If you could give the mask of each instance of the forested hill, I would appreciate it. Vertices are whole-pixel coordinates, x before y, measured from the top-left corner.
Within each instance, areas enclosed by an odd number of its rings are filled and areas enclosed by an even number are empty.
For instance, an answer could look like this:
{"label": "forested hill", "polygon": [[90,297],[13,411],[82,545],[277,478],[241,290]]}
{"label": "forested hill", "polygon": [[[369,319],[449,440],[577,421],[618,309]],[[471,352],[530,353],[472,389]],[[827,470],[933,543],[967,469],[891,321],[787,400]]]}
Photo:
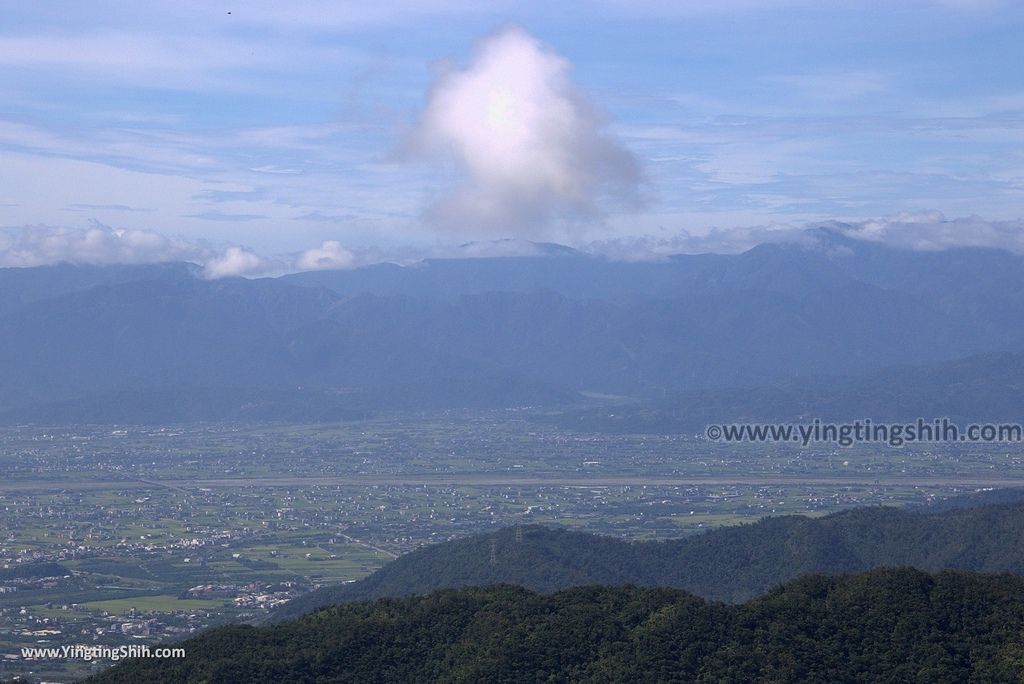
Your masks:
{"label": "forested hill", "polygon": [[878,507],[857,509],[820,518],[800,516],[769,517],[753,524],[718,529],[696,536],[662,542],[628,542],[620,539],[539,526],[523,526],[518,537],[512,528],[422,548],[401,557],[360,582],[317,590],[290,602],[269,617],[271,621],[292,618],[319,607],[343,602],[426,593],[440,588],[507,583],[545,592],[589,584],[677,587],[710,599],[735,602],[750,599],[781,583],[808,573],[832,574],[858,572],[884,566],[910,566],[929,571],[956,569],[1024,574],[1024,502],[931,512]]}
{"label": "forested hill", "polygon": [[948,572],[933,576],[906,567],[837,578],[814,576],[798,580],[742,606],[712,603],[675,589],[583,587],[548,595],[508,586],[448,590],[421,597],[338,606],[271,627],[232,626],[216,629],[182,643],[188,655],[182,659],[145,659],[125,662],[91,679],[94,684],[222,682],[654,682],[1020,682],[1024,676],[1024,578]]}

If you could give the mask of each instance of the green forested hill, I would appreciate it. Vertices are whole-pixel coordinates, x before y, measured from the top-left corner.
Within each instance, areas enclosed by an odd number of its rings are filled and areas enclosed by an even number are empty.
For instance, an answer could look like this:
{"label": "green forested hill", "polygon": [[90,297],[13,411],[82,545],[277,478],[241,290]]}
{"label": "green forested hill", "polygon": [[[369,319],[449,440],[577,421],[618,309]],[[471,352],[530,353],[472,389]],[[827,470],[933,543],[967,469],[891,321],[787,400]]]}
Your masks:
{"label": "green forested hill", "polygon": [[441,591],[428,596],[335,606],[273,627],[229,626],[183,642],[186,659],[128,661],[92,679],[93,684],[283,682],[819,682],[833,684],[845,682],[1020,682],[1024,674],[1024,579],[1010,575],[992,576],[953,572],[931,575],[904,567],[835,578],[816,576],[799,579],[745,605],[715,604],[674,589],[583,587],[548,595],[508,586]]}
{"label": "green forested hill", "polygon": [[[629,542],[614,538],[536,526],[523,526],[519,542],[512,528],[419,549],[394,561],[367,578],[353,584],[324,588],[293,600],[271,616],[271,620],[292,618],[321,606],[382,597],[422,594],[441,588],[502,583],[516,584],[537,591],[551,591],[587,584],[658,586],[677,587],[710,599],[734,602],[748,600],[776,585],[802,575],[850,573],[883,566],[909,566],[929,571],[956,569],[1024,574],[1024,503],[936,511],[864,508],[817,518],[801,516],[771,517],[753,524],[714,530],[697,536],[662,542]],[[495,563],[491,563],[491,546],[495,550]]]}

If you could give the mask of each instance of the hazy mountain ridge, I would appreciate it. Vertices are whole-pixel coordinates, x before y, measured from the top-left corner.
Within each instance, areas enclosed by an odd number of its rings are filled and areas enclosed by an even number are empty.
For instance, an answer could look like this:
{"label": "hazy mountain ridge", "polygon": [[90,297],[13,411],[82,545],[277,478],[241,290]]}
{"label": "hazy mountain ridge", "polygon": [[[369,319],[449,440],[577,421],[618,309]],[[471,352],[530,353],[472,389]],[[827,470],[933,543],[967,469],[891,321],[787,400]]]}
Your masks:
{"label": "hazy mountain ridge", "polygon": [[[515,584],[540,592],[590,584],[676,587],[709,599],[734,602],[747,600],[781,583],[806,574],[838,574],[864,571],[883,566],[910,566],[929,571],[953,569],[1024,574],[1024,541],[1019,532],[1024,524],[1024,502],[937,511],[863,508],[818,518],[799,516],[768,517],[756,523],[712,530],[696,536],[662,542],[636,542],[555,528],[523,526],[520,543],[513,528],[421,548],[398,558],[363,580],[351,584],[321,588],[289,602],[270,616],[270,620],[293,618],[320,607],[346,602],[428,593],[435,590],[470,585]],[[493,543],[496,563],[489,562]]]}
{"label": "hazy mountain ridge", "polygon": [[703,433],[707,425],[725,422],[778,423],[809,422],[816,418],[825,421],[848,421],[868,419],[875,421],[912,422],[920,417],[926,420],[944,417],[963,426],[971,422],[1018,422],[1024,407],[1024,352],[996,352],[925,365],[892,367],[860,377],[812,377],[761,386],[711,389],[674,393],[631,405],[570,411],[552,418],[562,426],[572,429],[615,432]]}
{"label": "hazy mountain ridge", "polygon": [[194,276],[200,272],[200,267],[187,263],[174,263],[135,265],[76,265],[64,263],[30,268],[0,268],[0,316],[33,303],[102,285],[110,285],[142,280],[175,279],[185,276]]}
{"label": "hazy mountain ridge", "polygon": [[[190,265],[0,269],[0,418],[9,421],[154,422],[189,419],[332,419],[378,410],[580,404],[582,392],[618,395],[645,401],[624,419],[603,423],[613,429],[699,429],[706,423],[757,417],[780,419],[807,414],[809,407],[844,418],[889,417],[905,405],[913,415],[959,415],[964,406],[1002,416],[1024,409],[1019,382],[1024,324],[1024,259],[1008,253],[974,249],[917,253],[849,239],[833,231],[816,231],[801,244],[766,244],[739,255],[678,256],[650,263],[613,262],[583,254],[548,249],[545,256],[430,260],[407,268],[384,264],[355,270],[301,273],[281,278],[202,280]],[[193,391],[193,407],[180,406]],[[585,412],[569,419],[588,422]]]}

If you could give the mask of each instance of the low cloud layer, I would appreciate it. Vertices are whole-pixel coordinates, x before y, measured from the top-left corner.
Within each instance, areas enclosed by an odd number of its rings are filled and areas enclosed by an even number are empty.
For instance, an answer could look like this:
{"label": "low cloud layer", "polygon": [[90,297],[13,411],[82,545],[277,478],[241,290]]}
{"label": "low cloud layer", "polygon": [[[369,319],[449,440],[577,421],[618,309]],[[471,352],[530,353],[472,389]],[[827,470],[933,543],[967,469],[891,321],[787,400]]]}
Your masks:
{"label": "low cloud layer", "polygon": [[[353,249],[331,239],[303,252],[267,257],[241,245],[214,246],[145,230],[124,230],[96,224],[87,229],[40,226],[0,229],[0,267],[31,267],[64,262],[82,264],[140,264],[185,260],[202,266],[202,275],[207,278],[271,276],[288,272],[353,268],[381,262],[408,264],[430,258],[475,258],[573,254],[574,249],[520,238],[407,247]],[[575,251],[617,261],[656,261],[677,254],[741,252],[760,244],[785,242],[804,243],[811,249],[820,246],[821,235],[808,229],[825,228],[851,239],[875,242],[903,249],[932,251],[968,247],[1000,249],[1024,255],[1024,219],[993,221],[974,216],[950,219],[935,211],[848,223],[828,222],[801,225],[779,224],[709,230],[693,234],[683,231],[650,235],[632,236],[574,244]]]}
{"label": "low cloud layer", "polygon": [[604,130],[605,118],[570,80],[570,63],[541,44],[519,27],[508,27],[482,42],[471,64],[464,69],[452,68],[441,75],[433,86],[413,138],[413,148],[422,154],[451,156],[465,176],[461,184],[428,208],[427,216],[433,223],[456,233],[470,235],[536,237],[550,234],[552,223],[597,218],[607,201],[638,202],[642,176],[635,157]]}
{"label": "low cloud layer", "polygon": [[96,264],[133,264],[169,261],[204,261],[208,255],[203,248],[182,238],[168,237],[155,232],[143,230],[119,230],[98,224],[86,230],[46,226],[31,226],[0,231],[0,267],[30,267],[64,262]]}
{"label": "low cloud layer", "polygon": [[886,219],[869,220],[853,224],[835,224],[836,228],[848,236],[857,239],[879,242],[896,247],[917,250],[940,250],[963,247],[976,247],[1001,249],[1024,254],[1024,219],[993,221],[974,216],[949,219],[939,212],[926,212],[915,214],[902,214]]}
{"label": "low cloud layer", "polygon": [[817,246],[821,241],[808,231],[815,228],[826,228],[851,239],[882,243],[890,247],[919,251],[932,251],[970,247],[998,249],[1024,255],[1024,219],[995,221],[976,216],[949,219],[939,212],[923,212],[854,222],[821,222],[809,224],[777,224],[720,229],[714,228],[698,233],[683,231],[659,235],[628,236],[593,242],[582,247],[583,251],[617,261],[642,261],[662,259],[675,254],[714,253],[739,253],[760,244],[790,242]]}
{"label": "low cloud layer", "polygon": [[30,267],[63,263],[102,265],[115,264],[138,264],[181,261],[196,263],[204,267],[203,274],[210,278],[262,275],[287,268],[286,264],[258,256],[250,250],[237,246],[216,247],[189,241],[180,237],[169,237],[154,231],[117,229],[99,223],[87,229],[45,226],[30,226],[0,230],[0,267]]}

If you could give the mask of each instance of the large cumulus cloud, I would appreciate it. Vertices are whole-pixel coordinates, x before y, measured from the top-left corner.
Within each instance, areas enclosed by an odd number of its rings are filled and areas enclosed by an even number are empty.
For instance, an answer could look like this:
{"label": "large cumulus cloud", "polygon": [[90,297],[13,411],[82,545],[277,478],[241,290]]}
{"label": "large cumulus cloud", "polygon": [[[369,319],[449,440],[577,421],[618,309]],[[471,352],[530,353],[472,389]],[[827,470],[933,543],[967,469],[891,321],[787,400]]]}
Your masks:
{"label": "large cumulus cloud", "polygon": [[416,152],[451,156],[464,176],[460,184],[430,206],[426,215],[434,223],[459,233],[486,236],[517,236],[534,237],[550,235],[553,223],[563,226],[581,218],[593,222],[610,201],[639,202],[642,175],[635,157],[605,130],[606,119],[570,79],[570,63],[547,48],[521,28],[511,26],[485,39],[467,68],[450,68],[440,75],[433,86],[412,139]]}

